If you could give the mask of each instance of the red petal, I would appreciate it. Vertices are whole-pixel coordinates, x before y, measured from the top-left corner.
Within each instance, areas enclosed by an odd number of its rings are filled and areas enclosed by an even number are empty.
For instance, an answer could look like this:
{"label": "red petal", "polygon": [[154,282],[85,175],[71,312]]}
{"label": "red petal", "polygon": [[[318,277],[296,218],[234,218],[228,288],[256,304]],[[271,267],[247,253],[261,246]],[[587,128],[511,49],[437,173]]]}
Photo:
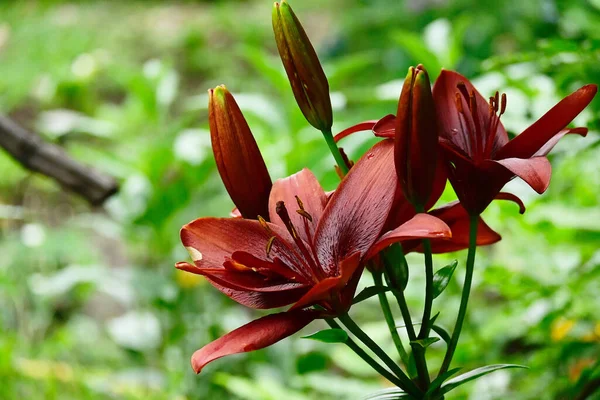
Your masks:
{"label": "red petal", "polygon": [[397,179],[393,162],[393,140],[384,140],[376,145],[364,155],[350,171],[331,198],[320,221],[315,234],[315,245],[318,257],[326,276],[339,276],[338,263],[358,251],[363,257],[380,235],[392,204],[397,183]]}
{"label": "red petal", "polygon": [[494,161],[490,161],[501,165],[514,174],[522,179],[534,189],[537,193],[543,193],[548,187],[550,181],[552,169],[550,163],[546,157],[542,156],[525,159],[517,158],[508,158]]}
{"label": "red petal", "polygon": [[[181,239],[197,267],[203,269],[208,269],[207,273],[215,277],[215,270],[224,269],[224,263],[236,252],[243,252],[265,262],[270,263],[277,258],[295,274],[300,282],[310,278],[311,274],[304,260],[293,248],[289,243],[290,239],[288,233],[275,224],[267,224],[271,232],[267,232],[258,221],[235,218],[200,218],[186,225],[181,230]],[[274,234],[276,238],[273,243],[268,258],[266,252],[266,246],[268,241]],[[224,280],[228,275],[222,275],[218,278],[223,280],[222,284],[227,285]],[[239,289],[238,284],[232,281],[232,289]]]}
{"label": "red petal", "polygon": [[[282,307],[293,303],[303,296],[306,291],[305,286],[299,289],[295,289],[278,292],[259,292],[233,289],[222,285],[209,277],[206,279],[217,289],[235,301],[247,307],[255,309],[266,309]],[[180,262],[176,264],[176,268],[199,275],[199,267],[185,262]]]}
{"label": "red petal", "polygon": [[215,269],[199,268],[194,265],[183,262],[176,263],[176,268],[188,272],[205,276],[214,287],[241,304],[251,308],[274,308],[292,304],[304,295],[308,289],[307,285],[294,282],[276,281],[271,279],[267,279],[257,274],[249,274],[237,273],[224,269]]}
{"label": "red petal", "polygon": [[289,309],[291,310],[303,308],[330,299],[334,290],[342,290],[348,282],[352,279],[360,264],[360,255],[358,252],[353,254],[349,257],[341,261],[340,266],[340,275],[335,277],[329,277],[322,280],[312,288],[299,300]]}
{"label": "red petal", "polygon": [[372,129],[375,136],[379,137],[390,138],[395,138],[396,115],[389,114],[380,119],[375,125]]}
{"label": "red petal", "polygon": [[528,128],[498,151],[495,159],[510,158],[528,158],[533,156],[549,142],[577,116],[593,99],[597,91],[597,86],[592,84],[584,86],[561,101]]}
{"label": "red petal", "polygon": [[533,156],[545,156],[551,151],[561,138],[567,134],[577,134],[583,137],[587,135],[589,129],[581,127],[576,128],[566,129],[560,131],[555,135],[538,150]]}
{"label": "red petal", "polygon": [[251,322],[233,331],[210,343],[194,353],[191,359],[192,367],[196,373],[200,373],[205,365],[217,359],[228,355],[252,351],[267,347],[297,332],[319,316],[319,312],[309,311],[299,311],[295,312],[285,312],[266,316]]}
{"label": "red petal", "polygon": [[[306,168],[301,171],[286,178],[280,179],[275,182],[271,191],[269,200],[270,220],[285,229],[285,226],[275,211],[277,201],[284,201],[289,213],[290,219],[302,239],[307,243],[311,243],[314,236],[314,232],[327,203],[327,197],[319,182],[312,172]],[[299,208],[295,195],[298,196],[303,203],[305,211],[309,213],[312,218],[312,222],[307,219],[296,212]]]}
{"label": "red petal", "polygon": [[365,121],[345,129],[334,136],[334,140],[336,143],[342,139],[354,133],[362,131],[367,131],[372,130],[374,126],[377,122],[377,120],[368,120],[370,121]]}
{"label": "red petal", "polygon": [[[440,137],[445,138],[467,154],[474,154],[471,150],[471,140],[469,130],[464,129],[459,117],[459,113],[457,109],[456,102],[457,84],[464,84],[469,92],[474,91],[477,102],[479,121],[482,132],[488,132],[490,120],[489,108],[489,104],[483,96],[478,92],[467,78],[456,72],[447,70],[442,70],[433,87],[433,94],[440,125]],[[508,136],[501,122],[500,121],[494,139],[494,143],[492,149],[492,155],[508,142]],[[485,137],[483,138],[484,148],[487,146]],[[464,106],[465,112],[470,113],[468,107]]]}
{"label": "red petal", "polygon": [[374,256],[382,250],[393,243],[404,241],[417,238],[443,239],[448,239],[452,237],[450,229],[442,220],[427,214],[417,214],[409,221],[397,228],[383,235],[373,246],[366,257],[367,258]]}
{"label": "red petal", "polygon": [[515,203],[519,206],[519,212],[520,214],[524,214],[526,210],[526,208],[524,204],[520,198],[513,194],[505,192],[500,192],[495,198],[495,200],[506,200],[511,201]]}
{"label": "red petal", "polygon": [[[433,254],[452,252],[468,248],[469,244],[469,233],[470,217],[460,202],[454,202],[431,211],[430,214],[434,215],[445,222],[450,228],[452,232],[452,238],[444,240],[431,240]],[[477,237],[477,245],[480,246],[493,244],[501,240],[501,236],[487,225],[482,218],[479,218]],[[421,242],[414,241],[403,246],[406,253],[413,251],[423,252],[423,248]]]}

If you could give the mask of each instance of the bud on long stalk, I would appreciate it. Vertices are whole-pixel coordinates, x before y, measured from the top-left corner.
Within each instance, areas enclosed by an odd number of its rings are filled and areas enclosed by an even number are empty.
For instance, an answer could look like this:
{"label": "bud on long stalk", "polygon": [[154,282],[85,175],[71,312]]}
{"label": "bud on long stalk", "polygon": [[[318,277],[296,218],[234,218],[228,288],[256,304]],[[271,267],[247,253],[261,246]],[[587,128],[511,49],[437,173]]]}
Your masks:
{"label": "bud on long stalk", "polygon": [[297,102],[302,112],[310,124],[321,131],[330,131],[332,124],[332,108],[330,100],[328,82],[316,53],[303,28],[293,11],[286,1],[274,4],[272,16],[272,21],[277,47]]}
{"label": "bud on long stalk", "polygon": [[405,80],[399,101],[397,115],[395,133],[395,165],[401,188],[405,197],[418,209],[422,209],[431,195],[437,164],[438,129],[435,108],[428,75],[424,67],[420,65],[415,68],[411,67]]}
{"label": "bud on long stalk", "polygon": [[234,98],[225,86],[221,85],[214,89],[209,90],[209,119],[212,147],[218,170],[225,186],[231,198],[244,218],[255,219],[259,215],[268,218],[268,199],[272,184],[267,168],[255,140],[245,119]]}

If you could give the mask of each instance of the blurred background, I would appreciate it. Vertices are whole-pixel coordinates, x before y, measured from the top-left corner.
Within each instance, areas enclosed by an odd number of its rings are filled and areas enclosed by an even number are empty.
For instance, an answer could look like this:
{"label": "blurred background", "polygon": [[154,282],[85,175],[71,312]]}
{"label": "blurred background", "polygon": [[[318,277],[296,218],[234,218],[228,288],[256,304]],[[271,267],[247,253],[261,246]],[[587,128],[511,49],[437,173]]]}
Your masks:
{"label": "blurred background", "polygon": [[[320,133],[309,127],[297,108],[276,51],[271,28],[271,0],[223,1],[1,1],[0,6],[0,111],[64,149],[74,158],[117,178],[122,189],[101,207],[93,207],[44,176],[30,173],[2,151],[0,157],[0,399],[236,399],[261,400],[355,399],[389,386],[345,348],[293,337],[262,351],[226,358],[211,364],[197,377],[188,366],[192,351],[261,314],[237,305],[198,277],[174,270],[174,262],[189,258],[177,236],[181,225],[201,216],[226,216],[233,207],[219,179],[211,153],[207,119],[207,89],[223,83],[234,93],[257,139],[274,179],[310,166],[329,190],[337,184],[332,161]],[[521,182],[510,182],[509,189],[523,198],[529,209],[522,217],[514,204],[494,204],[485,212],[486,221],[503,235],[503,241],[479,252],[468,322],[453,364],[466,370],[487,364],[507,362],[527,365],[531,369],[500,371],[467,385],[448,399],[581,399],[599,381],[600,327],[600,98],[575,121],[592,129],[587,138],[565,137],[550,156],[555,172],[549,192],[539,197]],[[600,0],[512,0],[484,2],[463,0],[289,0],[316,46],[329,79],[335,111],[334,133],[354,123],[393,113],[408,66],[423,63],[434,79],[442,67],[456,69],[472,79],[485,97],[498,90],[508,94],[508,109],[502,120],[509,131],[516,135],[566,94],[587,83],[600,83]],[[457,257],[460,265],[447,291],[434,303],[434,313],[443,309],[438,322],[450,330],[458,307],[465,252],[437,257],[437,269]],[[375,299],[353,308],[353,314],[379,343],[393,353],[393,345]],[[422,257],[411,257],[411,281],[407,295],[414,314],[422,312]],[[355,160],[375,139],[365,132],[342,143]],[[444,346],[439,341],[427,352],[433,369],[441,362]],[[302,331],[307,334],[325,327],[317,321]],[[449,189],[440,203],[455,199]]]}

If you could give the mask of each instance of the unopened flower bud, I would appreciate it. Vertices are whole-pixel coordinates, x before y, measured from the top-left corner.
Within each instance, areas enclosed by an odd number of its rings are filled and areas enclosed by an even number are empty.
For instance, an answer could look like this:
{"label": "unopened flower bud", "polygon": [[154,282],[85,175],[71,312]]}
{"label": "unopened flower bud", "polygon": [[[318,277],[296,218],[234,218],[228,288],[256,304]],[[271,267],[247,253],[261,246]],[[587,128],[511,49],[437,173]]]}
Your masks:
{"label": "unopened flower bud", "polygon": [[436,113],[429,78],[425,69],[420,65],[415,68],[411,67],[405,80],[399,101],[396,121],[395,136],[395,165],[401,188],[404,195],[415,207],[420,208],[424,207],[431,194],[437,165],[438,131]]}
{"label": "unopened flower bud", "polygon": [[321,131],[330,131],[332,124],[332,108],[329,93],[329,87],[327,79],[315,51],[298,19],[287,2],[284,0],[280,3],[275,2],[272,15],[273,28],[278,49],[281,58],[297,102],[302,112],[310,124]]}
{"label": "unopened flower bud", "polygon": [[209,90],[209,119],[212,147],[217,167],[223,182],[231,198],[239,211],[244,218],[255,219],[260,215],[266,218],[268,217],[268,199],[272,184],[266,165],[255,140],[245,119],[234,98],[224,85]]}

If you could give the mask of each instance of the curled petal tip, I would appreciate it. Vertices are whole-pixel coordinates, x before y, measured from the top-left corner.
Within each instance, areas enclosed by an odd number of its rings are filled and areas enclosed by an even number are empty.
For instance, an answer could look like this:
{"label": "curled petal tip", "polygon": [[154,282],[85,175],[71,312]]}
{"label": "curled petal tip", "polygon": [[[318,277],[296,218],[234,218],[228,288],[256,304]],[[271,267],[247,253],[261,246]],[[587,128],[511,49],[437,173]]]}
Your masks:
{"label": "curled petal tip", "polygon": [[515,203],[519,206],[519,212],[520,214],[524,214],[526,210],[526,207],[521,199],[515,195],[511,193],[505,192],[501,192],[496,195],[495,200],[504,200],[511,201]]}

